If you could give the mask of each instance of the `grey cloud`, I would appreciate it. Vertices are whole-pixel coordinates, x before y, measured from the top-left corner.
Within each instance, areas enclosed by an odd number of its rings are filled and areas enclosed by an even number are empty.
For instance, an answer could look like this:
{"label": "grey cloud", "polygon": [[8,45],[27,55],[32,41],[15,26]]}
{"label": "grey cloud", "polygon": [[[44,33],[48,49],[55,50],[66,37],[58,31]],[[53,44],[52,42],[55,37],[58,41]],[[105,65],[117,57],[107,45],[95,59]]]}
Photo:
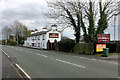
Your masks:
{"label": "grey cloud", "polygon": [[[47,7],[43,6],[45,4],[37,3],[33,2],[33,3],[22,4],[18,6],[20,7],[13,8],[9,8],[10,4],[7,9],[6,9],[2,12],[3,16],[2,14],[3,23],[7,23],[3,21],[6,21],[11,22],[15,20],[22,20],[20,19],[24,20],[22,19],[28,20],[26,19],[30,20],[34,20],[36,23],[34,24],[38,25],[38,23],[40,27],[40,24],[45,25],[47,25],[43,22],[45,21],[44,18],[43,14],[42,13],[46,11],[47,11]],[[16,4],[14,2],[11,4]]]}

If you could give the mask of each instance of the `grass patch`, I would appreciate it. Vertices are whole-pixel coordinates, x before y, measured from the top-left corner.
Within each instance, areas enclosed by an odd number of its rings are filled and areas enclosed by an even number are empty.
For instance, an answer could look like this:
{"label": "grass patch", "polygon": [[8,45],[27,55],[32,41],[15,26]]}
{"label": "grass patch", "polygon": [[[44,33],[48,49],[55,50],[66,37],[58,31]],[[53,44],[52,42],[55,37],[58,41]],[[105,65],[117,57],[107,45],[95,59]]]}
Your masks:
{"label": "grass patch", "polygon": [[120,55],[120,53],[109,53],[109,55]]}
{"label": "grass patch", "polygon": [[[107,55],[120,55],[120,53],[110,53]],[[102,52],[101,54],[97,54],[97,56],[99,56],[103,55]]]}

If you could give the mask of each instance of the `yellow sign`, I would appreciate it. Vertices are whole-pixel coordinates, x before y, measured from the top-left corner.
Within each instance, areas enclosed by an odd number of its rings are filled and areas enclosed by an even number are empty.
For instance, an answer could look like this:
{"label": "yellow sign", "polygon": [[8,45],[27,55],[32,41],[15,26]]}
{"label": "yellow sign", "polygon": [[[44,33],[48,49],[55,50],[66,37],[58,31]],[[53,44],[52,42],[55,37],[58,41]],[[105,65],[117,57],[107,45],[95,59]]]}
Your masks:
{"label": "yellow sign", "polygon": [[106,48],[106,44],[96,44],[96,52],[102,52],[104,47],[105,48]]}

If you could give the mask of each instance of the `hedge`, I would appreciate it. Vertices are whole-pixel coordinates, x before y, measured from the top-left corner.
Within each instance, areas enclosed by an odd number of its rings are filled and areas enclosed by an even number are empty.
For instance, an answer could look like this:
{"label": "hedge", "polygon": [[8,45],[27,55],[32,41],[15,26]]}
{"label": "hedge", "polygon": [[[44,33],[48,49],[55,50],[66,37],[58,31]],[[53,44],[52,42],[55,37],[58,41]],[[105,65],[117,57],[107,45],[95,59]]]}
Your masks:
{"label": "hedge", "polygon": [[18,44],[16,43],[18,42],[10,41],[11,40],[7,41],[7,45],[14,45],[14,46]]}
{"label": "hedge", "polygon": [[89,54],[87,55],[92,54],[94,53],[94,45],[89,43],[76,43],[74,47],[74,53],[85,54]]}
{"label": "hedge", "polygon": [[68,52],[71,52],[73,50],[75,42],[73,41],[75,40],[67,39],[62,39],[61,41],[57,43],[58,48],[57,46],[56,49],[56,50]]}
{"label": "hedge", "polygon": [[116,52],[119,53],[120,53],[120,42],[117,42],[116,45]]}

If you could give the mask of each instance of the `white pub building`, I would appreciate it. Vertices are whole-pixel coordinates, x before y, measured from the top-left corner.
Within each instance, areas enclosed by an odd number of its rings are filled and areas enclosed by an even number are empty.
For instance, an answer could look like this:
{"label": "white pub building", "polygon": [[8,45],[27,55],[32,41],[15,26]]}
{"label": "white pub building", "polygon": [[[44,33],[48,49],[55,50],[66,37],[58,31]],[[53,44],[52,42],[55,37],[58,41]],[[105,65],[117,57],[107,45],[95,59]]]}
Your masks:
{"label": "white pub building", "polygon": [[25,41],[23,46],[28,47],[37,48],[41,49],[45,49],[54,50],[55,46],[54,44],[61,40],[61,34],[57,29],[56,25],[52,25],[51,27],[53,28],[51,30],[47,30],[47,28],[43,28],[43,31],[37,32],[39,31],[37,31],[33,33],[31,33],[31,36],[27,37],[27,40]]}

